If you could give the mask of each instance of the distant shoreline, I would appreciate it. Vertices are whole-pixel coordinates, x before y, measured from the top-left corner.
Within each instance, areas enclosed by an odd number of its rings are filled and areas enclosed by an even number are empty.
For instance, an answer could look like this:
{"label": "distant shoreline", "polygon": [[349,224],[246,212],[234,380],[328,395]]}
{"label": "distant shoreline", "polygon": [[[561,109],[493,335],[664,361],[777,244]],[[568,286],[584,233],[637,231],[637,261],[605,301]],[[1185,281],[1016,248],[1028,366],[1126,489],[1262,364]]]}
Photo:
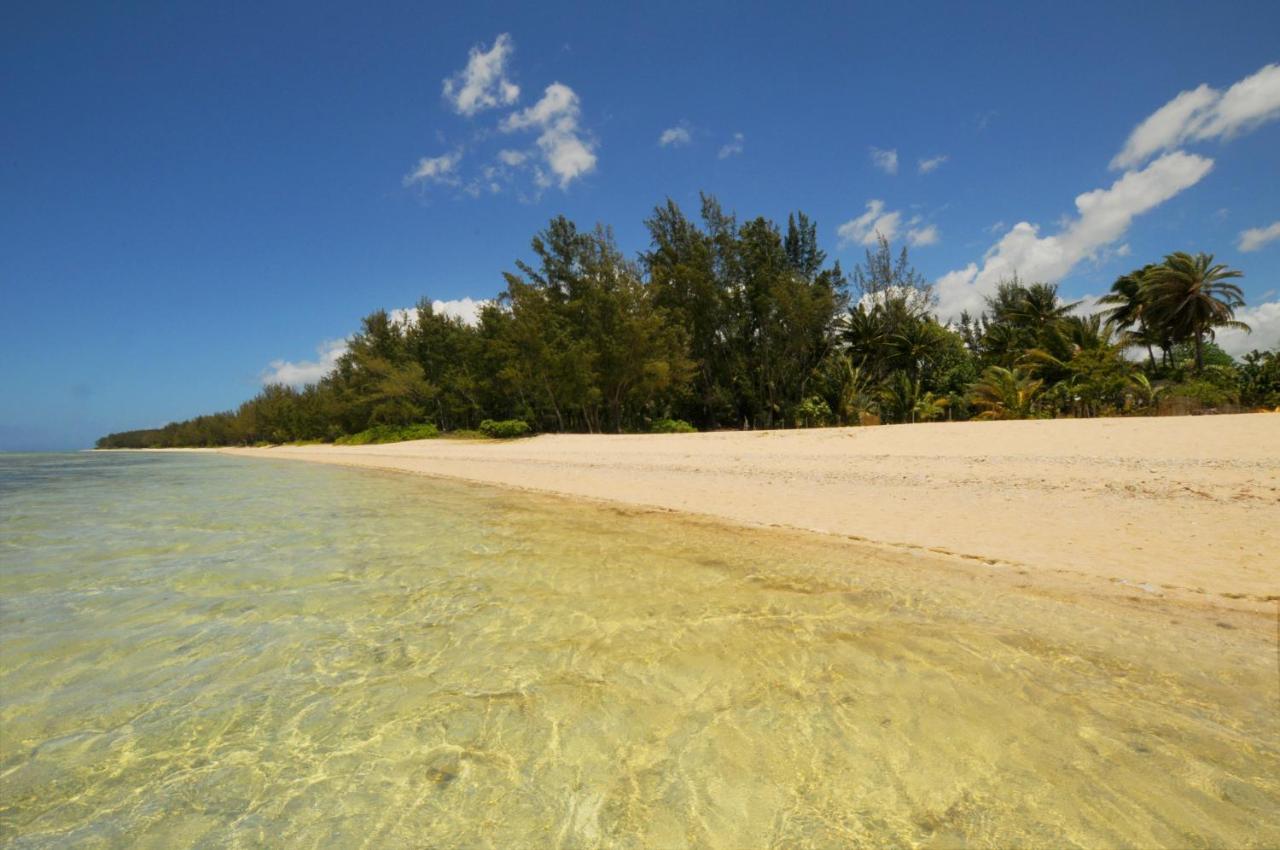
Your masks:
{"label": "distant shoreline", "polygon": [[433,440],[365,446],[318,445],[206,450],[244,457],[299,460],[420,474],[708,517],[737,524],[798,529],[951,558],[959,563],[1026,576],[1025,582],[1068,576],[1105,581],[1121,592],[1247,610],[1272,611],[1280,595],[1280,421],[1274,413],[1230,416],[1023,421],[665,435],[551,435],[510,442]]}

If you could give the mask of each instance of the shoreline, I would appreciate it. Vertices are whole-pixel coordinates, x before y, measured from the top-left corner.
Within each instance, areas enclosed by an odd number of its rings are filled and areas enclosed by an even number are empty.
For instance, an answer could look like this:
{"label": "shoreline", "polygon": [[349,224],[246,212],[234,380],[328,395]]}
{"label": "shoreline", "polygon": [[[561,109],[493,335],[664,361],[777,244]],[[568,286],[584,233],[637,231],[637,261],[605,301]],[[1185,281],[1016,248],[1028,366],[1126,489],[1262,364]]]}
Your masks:
{"label": "shoreline", "polygon": [[509,442],[433,440],[363,446],[318,445],[212,450],[232,456],[303,461],[426,475],[646,510],[670,512],[742,526],[796,530],[945,559],[951,563],[1017,575],[1023,586],[1058,578],[1100,580],[1124,595],[1271,613],[1280,596],[1280,424],[1280,415],[1243,414],[1234,416],[948,423],[852,428],[659,435],[547,435]]}

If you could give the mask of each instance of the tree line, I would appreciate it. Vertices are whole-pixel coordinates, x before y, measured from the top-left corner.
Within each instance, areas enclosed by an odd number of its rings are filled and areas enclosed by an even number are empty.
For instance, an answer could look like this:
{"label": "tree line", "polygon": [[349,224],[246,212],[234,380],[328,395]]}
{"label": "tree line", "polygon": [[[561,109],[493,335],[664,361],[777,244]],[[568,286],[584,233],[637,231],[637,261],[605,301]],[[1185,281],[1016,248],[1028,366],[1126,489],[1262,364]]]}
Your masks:
{"label": "tree line", "polygon": [[382,310],[367,315],[331,373],[308,387],[269,385],[237,409],[99,439],[98,448],[209,446],[339,440],[379,430],[430,425],[442,432],[470,432],[486,421],[519,421],[534,431],[647,432],[686,422],[700,430],[1152,413],[1160,410],[1280,406],[1280,352],[1253,352],[1237,362],[1213,343],[1217,330],[1245,327],[1234,316],[1244,302],[1235,272],[1204,254],[1175,253],[1120,277],[1092,316],[1060,298],[1056,284],[1011,279],[1001,283],[981,313],[941,322],[931,283],[912,267],[905,247],[896,256],[883,238],[848,275],[818,245],[816,223],[801,212],[788,217],[785,227],[763,217],[741,221],[707,195],[694,219],[669,199],[645,221],[651,245],[635,259],[624,256],[608,228],[581,229],[561,215],[531,240],[531,257],[504,275],[505,288],[471,323],[436,312],[426,298],[404,319]]}

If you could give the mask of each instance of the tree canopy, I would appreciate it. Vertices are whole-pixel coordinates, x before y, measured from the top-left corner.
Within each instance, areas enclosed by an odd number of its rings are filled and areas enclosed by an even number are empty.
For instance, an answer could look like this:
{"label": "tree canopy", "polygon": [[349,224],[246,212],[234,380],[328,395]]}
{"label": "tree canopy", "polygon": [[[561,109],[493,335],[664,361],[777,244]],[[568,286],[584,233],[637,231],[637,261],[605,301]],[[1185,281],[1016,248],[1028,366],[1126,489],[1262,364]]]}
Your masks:
{"label": "tree canopy", "polygon": [[650,246],[634,259],[624,255],[607,227],[584,230],[560,215],[532,238],[529,258],[516,261],[501,290],[472,323],[436,312],[427,298],[405,314],[377,310],[364,318],[331,373],[307,387],[268,386],[237,409],[150,429],[108,435],[97,442],[104,449],[350,440],[362,435],[473,433],[508,434],[551,431],[618,432],[797,427],[887,422],[1151,413],[1174,405],[1196,410],[1280,405],[1280,353],[1255,351],[1238,364],[1213,343],[1217,330],[1246,327],[1234,318],[1244,301],[1236,271],[1214,262],[1212,255],[1177,253],[1119,277],[1095,314],[1085,315],[1052,284],[1011,278],[1000,284],[980,314],[945,323],[936,314],[932,285],[912,266],[906,247],[896,254],[883,238],[848,275],[819,246],[816,221],[797,211],[782,226],[763,217],[741,221],[706,194],[695,218],[668,199],[645,220]]}

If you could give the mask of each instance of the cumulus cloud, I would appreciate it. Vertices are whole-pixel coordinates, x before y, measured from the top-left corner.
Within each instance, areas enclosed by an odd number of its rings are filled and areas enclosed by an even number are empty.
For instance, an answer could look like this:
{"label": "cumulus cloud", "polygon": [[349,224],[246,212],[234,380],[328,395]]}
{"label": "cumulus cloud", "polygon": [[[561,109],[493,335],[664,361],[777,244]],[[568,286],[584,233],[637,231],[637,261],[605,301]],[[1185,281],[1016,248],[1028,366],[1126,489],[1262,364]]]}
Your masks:
{"label": "cumulus cloud", "polygon": [[459,181],[456,173],[457,167],[462,158],[461,150],[431,158],[422,158],[413,171],[404,177],[404,184],[432,182],[448,185],[457,185]]}
{"label": "cumulus cloud", "polygon": [[470,48],[466,67],[443,81],[443,95],[456,112],[469,117],[484,109],[512,104],[519,98],[520,88],[506,77],[507,64],[514,51],[514,45],[509,34],[504,33],[497,36],[492,47],[486,51],[477,46]]}
{"label": "cumulus cloud", "polygon": [[522,151],[505,149],[499,152],[498,159],[505,165],[512,167],[517,167],[523,164],[528,158],[528,154]]}
{"label": "cumulus cloud", "polygon": [[686,127],[678,125],[664,130],[661,134],[659,138],[658,144],[663,147],[678,147],[689,144],[691,140],[691,135],[689,131]]}
{"label": "cumulus cloud", "polygon": [[[272,361],[261,376],[262,385],[279,384],[300,387],[317,382],[333,371],[338,361],[348,350],[350,337],[326,341],[316,348],[318,357],[314,360],[289,361],[281,359]],[[490,301],[473,299],[469,296],[459,299],[432,301],[432,308],[435,313],[459,319],[471,326],[478,325],[480,312]],[[389,316],[393,323],[405,325],[415,322],[418,314],[417,308],[403,308],[389,311]]]}
{"label": "cumulus cloud", "polygon": [[730,141],[721,147],[718,152],[718,159],[725,159],[731,156],[739,155],[743,153],[744,149],[745,135],[740,132],[736,132]]}
{"label": "cumulus cloud", "polygon": [[837,232],[841,247],[854,244],[866,246],[874,246],[880,236],[891,242],[896,236],[901,224],[901,213],[896,211],[886,213],[884,201],[878,199],[874,199],[867,202],[865,211],[862,215],[839,226]]}
{"label": "cumulus cloud", "polygon": [[1133,130],[1122,149],[1111,161],[1112,169],[1125,169],[1138,166],[1155,154],[1172,149],[1189,142],[1236,136],[1280,116],[1280,64],[1269,64],[1253,74],[1237,82],[1224,92],[1205,84],[1180,93],[1149,116]]}
{"label": "cumulus cloud", "polygon": [[870,150],[871,160],[876,167],[890,175],[896,175],[898,171],[898,154],[896,149],[880,149],[873,147]]}
{"label": "cumulus cloud", "polygon": [[985,297],[994,292],[998,282],[1015,274],[1027,280],[1058,281],[1083,260],[1097,256],[1101,250],[1118,241],[1127,231],[1134,217],[1157,206],[1198,182],[1212,169],[1211,159],[1179,151],[1163,155],[1141,170],[1126,172],[1109,187],[1084,193],[1076,198],[1077,217],[1067,220],[1056,234],[1041,237],[1039,226],[1025,221],[1017,223],[986,253],[981,266],[975,263],[943,275],[937,282],[940,315],[952,320],[965,310],[975,312],[982,309]]}
{"label": "cumulus cloud", "polygon": [[1252,333],[1234,330],[1220,330],[1216,336],[1216,343],[1233,356],[1238,357],[1253,350],[1265,351],[1280,349],[1280,301],[1271,301],[1236,310],[1236,319],[1250,326]]}
{"label": "cumulus cloud", "polygon": [[[432,311],[436,314],[458,319],[471,326],[478,325],[481,310],[491,302],[486,299],[473,299],[468,296],[460,299],[432,300]],[[392,323],[406,326],[417,322],[418,311],[417,307],[393,309],[387,312]]]}
{"label": "cumulus cloud", "polygon": [[293,362],[281,359],[273,360],[261,376],[262,385],[281,384],[298,387],[317,382],[332,371],[340,357],[347,351],[348,343],[347,338],[326,341],[317,347],[317,359]]}
{"label": "cumulus cloud", "polygon": [[597,160],[592,142],[583,138],[579,126],[581,109],[579,98],[569,86],[556,82],[547,87],[542,98],[534,105],[508,116],[501,124],[501,130],[508,133],[523,130],[539,130],[537,144],[550,171],[555,174],[562,189],[566,188],[572,181],[594,170]]}
{"label": "cumulus cloud", "polygon": [[[900,211],[887,211],[882,200],[874,199],[867,202],[865,213],[837,227],[840,248],[855,244],[871,247],[876,245],[879,238],[892,242],[904,228],[903,215]],[[921,217],[915,216],[905,223],[905,240],[909,245],[922,247],[934,244],[939,240],[939,234],[935,224],[923,225]]]}
{"label": "cumulus cloud", "polygon": [[1250,252],[1259,250],[1268,243],[1280,238],[1280,221],[1277,221],[1266,227],[1251,228],[1239,233],[1237,247],[1243,252]]}
{"label": "cumulus cloud", "polygon": [[944,154],[929,158],[923,158],[918,161],[918,172],[921,174],[927,174],[934,171],[949,160],[949,156]]}

